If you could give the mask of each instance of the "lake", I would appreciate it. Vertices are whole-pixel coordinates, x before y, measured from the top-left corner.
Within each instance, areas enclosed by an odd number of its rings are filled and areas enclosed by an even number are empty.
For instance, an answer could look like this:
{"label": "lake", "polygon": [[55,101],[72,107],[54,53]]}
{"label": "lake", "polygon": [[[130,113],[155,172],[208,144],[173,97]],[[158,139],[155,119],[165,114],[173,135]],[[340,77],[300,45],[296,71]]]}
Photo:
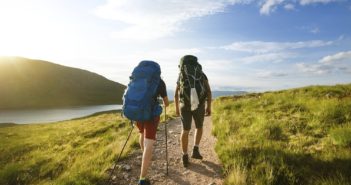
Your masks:
{"label": "lake", "polygon": [[98,105],[96,106],[84,106],[74,107],[60,108],[40,109],[36,109],[14,110],[0,110],[0,123],[15,123],[19,124],[38,123],[46,123],[72,119],[87,116],[99,112],[114,110],[121,110],[122,105]]}

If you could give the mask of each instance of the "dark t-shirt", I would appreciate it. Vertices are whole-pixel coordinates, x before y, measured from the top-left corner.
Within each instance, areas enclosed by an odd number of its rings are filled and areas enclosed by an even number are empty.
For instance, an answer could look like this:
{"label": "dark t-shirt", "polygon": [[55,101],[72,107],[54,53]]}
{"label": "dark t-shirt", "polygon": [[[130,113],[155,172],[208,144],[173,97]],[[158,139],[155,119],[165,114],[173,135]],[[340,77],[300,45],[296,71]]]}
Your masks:
{"label": "dark t-shirt", "polygon": [[166,86],[164,81],[161,79],[159,83],[156,95],[155,94],[154,98],[157,103],[157,100],[158,96],[162,97],[163,98],[167,96]]}

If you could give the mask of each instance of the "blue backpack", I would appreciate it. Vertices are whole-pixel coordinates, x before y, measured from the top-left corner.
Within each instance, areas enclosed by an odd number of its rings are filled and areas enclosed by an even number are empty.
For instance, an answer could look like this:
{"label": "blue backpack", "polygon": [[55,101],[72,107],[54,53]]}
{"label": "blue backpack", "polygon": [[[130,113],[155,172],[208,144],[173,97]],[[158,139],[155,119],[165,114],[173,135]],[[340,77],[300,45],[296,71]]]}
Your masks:
{"label": "blue backpack", "polygon": [[129,119],[135,121],[147,121],[152,120],[154,116],[159,116],[162,111],[162,107],[155,100],[155,96],[157,92],[158,86],[161,79],[160,76],[161,72],[160,67],[156,62],[150,61],[141,61],[134,69],[130,78],[130,81],[125,92],[123,96],[123,108],[122,106],[123,115]]}

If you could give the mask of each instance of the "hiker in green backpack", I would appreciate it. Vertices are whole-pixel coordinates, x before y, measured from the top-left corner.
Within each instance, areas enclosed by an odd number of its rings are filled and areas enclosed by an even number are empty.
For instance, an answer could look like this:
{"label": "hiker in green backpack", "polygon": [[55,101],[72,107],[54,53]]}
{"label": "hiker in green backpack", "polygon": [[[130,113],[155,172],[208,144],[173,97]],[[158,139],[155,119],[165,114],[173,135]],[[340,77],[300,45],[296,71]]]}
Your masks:
{"label": "hiker in green backpack", "polygon": [[192,119],[194,119],[195,125],[196,127],[194,139],[194,146],[192,154],[192,158],[199,159],[203,159],[199,151],[199,146],[203,131],[203,124],[205,115],[210,116],[211,114],[211,105],[212,97],[211,91],[207,77],[202,70],[202,66],[198,62],[197,57],[190,55],[186,55],[181,58],[179,66],[180,71],[175,92],[175,102],[176,114],[181,116],[181,118],[183,129],[181,135],[181,145],[183,154],[182,158],[183,166],[186,167],[189,165],[188,148],[188,139],[190,128],[191,130]]}

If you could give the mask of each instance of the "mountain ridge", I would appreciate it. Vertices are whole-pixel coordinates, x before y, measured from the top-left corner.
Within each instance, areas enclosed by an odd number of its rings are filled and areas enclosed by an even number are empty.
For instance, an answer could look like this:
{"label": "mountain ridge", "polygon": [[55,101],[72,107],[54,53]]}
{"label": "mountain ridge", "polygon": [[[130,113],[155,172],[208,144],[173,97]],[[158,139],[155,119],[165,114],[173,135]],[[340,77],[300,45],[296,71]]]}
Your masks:
{"label": "mountain ridge", "polygon": [[60,107],[68,106],[108,104],[118,104],[122,103],[122,97],[125,87],[124,85],[106,78],[96,73],[81,69],[65,66],[42,60],[37,60],[18,57],[0,57],[0,81],[1,85],[0,98],[0,109],[35,108]]}

